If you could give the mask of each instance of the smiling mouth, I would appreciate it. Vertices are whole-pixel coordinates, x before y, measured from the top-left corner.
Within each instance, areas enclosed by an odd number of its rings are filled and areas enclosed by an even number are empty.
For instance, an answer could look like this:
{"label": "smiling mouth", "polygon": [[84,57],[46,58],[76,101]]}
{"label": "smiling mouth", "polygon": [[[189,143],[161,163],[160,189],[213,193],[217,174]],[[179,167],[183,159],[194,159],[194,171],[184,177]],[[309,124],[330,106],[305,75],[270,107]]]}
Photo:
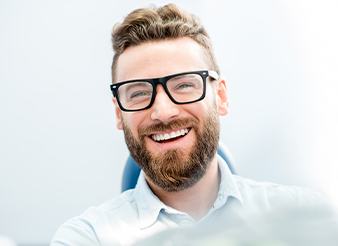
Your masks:
{"label": "smiling mouth", "polygon": [[154,134],[150,136],[154,141],[160,143],[164,143],[174,141],[178,139],[183,137],[188,134],[191,129],[192,128],[186,128],[181,130],[175,131],[170,132],[172,133],[158,134]]}

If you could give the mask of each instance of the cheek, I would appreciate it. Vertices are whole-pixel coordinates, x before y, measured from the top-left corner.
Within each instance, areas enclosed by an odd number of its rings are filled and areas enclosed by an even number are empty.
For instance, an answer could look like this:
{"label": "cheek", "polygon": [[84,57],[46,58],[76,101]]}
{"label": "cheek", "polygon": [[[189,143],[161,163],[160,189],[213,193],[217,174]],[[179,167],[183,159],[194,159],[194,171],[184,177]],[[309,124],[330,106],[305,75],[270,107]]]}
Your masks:
{"label": "cheek", "polygon": [[213,87],[209,86],[207,89],[205,97],[202,101],[198,102],[200,103],[199,108],[199,114],[203,114],[212,110],[213,110],[216,104],[216,96],[215,91]]}
{"label": "cheek", "polygon": [[138,136],[138,128],[143,125],[145,121],[145,117],[143,113],[141,112],[136,112],[134,113],[125,113],[121,115],[121,118],[122,124],[124,128],[127,127],[131,130],[134,135],[134,136]]}
{"label": "cheek", "polygon": [[193,109],[191,109],[190,113],[199,119],[199,121],[204,122],[205,119],[210,116],[217,117],[218,115],[218,111],[216,98],[213,92],[211,90],[210,93],[201,101],[197,103]]}
{"label": "cheek", "polygon": [[209,102],[207,102],[206,98],[201,101],[191,104],[189,104],[185,105],[185,111],[187,114],[183,116],[191,117],[192,117],[196,118],[199,122],[203,122],[205,116],[210,108],[208,105],[209,105]]}

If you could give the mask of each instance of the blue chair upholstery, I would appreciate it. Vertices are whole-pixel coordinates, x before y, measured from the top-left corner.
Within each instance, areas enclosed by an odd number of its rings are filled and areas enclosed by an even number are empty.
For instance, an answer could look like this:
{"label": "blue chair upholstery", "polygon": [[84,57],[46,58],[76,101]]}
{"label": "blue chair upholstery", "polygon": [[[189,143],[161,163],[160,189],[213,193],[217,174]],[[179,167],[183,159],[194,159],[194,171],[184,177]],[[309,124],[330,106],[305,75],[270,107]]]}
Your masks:
{"label": "blue chair upholstery", "polygon": [[[129,156],[126,163],[123,174],[122,181],[122,192],[129,189],[133,189],[136,185],[139,175],[141,170],[139,166],[134,160],[131,156]],[[234,161],[227,147],[221,142],[219,142],[217,153],[224,159],[232,173],[235,174],[234,169]]]}

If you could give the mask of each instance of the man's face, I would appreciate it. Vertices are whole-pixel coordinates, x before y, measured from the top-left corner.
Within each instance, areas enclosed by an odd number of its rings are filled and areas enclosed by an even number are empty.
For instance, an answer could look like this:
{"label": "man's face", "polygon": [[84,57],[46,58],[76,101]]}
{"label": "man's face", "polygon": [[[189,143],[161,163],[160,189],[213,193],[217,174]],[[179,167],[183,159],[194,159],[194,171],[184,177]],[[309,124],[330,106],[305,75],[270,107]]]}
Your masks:
{"label": "man's face", "polygon": [[[126,142],[132,156],[145,172],[146,179],[161,188],[168,191],[177,191],[191,187],[202,178],[208,169],[217,149],[219,133],[219,123],[218,114],[226,115],[228,105],[224,80],[220,79],[219,81],[207,82],[206,95],[205,99],[196,103],[180,105],[173,103],[167,95],[161,85],[157,86],[155,100],[151,108],[136,112],[124,112],[120,110],[115,100],[117,123],[117,127],[124,130]],[[134,79],[155,78],[183,72],[203,70],[208,70],[208,66],[205,61],[203,49],[200,45],[190,38],[181,38],[179,39],[147,43],[127,48],[119,58],[116,71],[116,82]],[[153,136],[166,134],[173,137],[163,141],[154,141]]]}

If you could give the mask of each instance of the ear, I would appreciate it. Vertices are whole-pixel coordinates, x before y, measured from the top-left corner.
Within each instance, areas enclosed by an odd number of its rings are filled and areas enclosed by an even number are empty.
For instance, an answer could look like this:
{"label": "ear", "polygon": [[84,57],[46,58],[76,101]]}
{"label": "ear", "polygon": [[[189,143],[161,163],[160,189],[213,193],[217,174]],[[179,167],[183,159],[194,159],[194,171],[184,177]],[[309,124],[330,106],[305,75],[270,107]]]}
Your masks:
{"label": "ear", "polygon": [[218,101],[218,105],[219,115],[221,115],[223,116],[227,114],[229,110],[229,106],[228,95],[226,85],[224,78],[220,77],[218,81],[217,95]]}
{"label": "ear", "polygon": [[112,98],[112,99],[114,103],[115,107],[116,121],[116,125],[119,130],[122,130],[123,129],[122,125],[121,114],[121,110],[119,106],[115,97]]}

